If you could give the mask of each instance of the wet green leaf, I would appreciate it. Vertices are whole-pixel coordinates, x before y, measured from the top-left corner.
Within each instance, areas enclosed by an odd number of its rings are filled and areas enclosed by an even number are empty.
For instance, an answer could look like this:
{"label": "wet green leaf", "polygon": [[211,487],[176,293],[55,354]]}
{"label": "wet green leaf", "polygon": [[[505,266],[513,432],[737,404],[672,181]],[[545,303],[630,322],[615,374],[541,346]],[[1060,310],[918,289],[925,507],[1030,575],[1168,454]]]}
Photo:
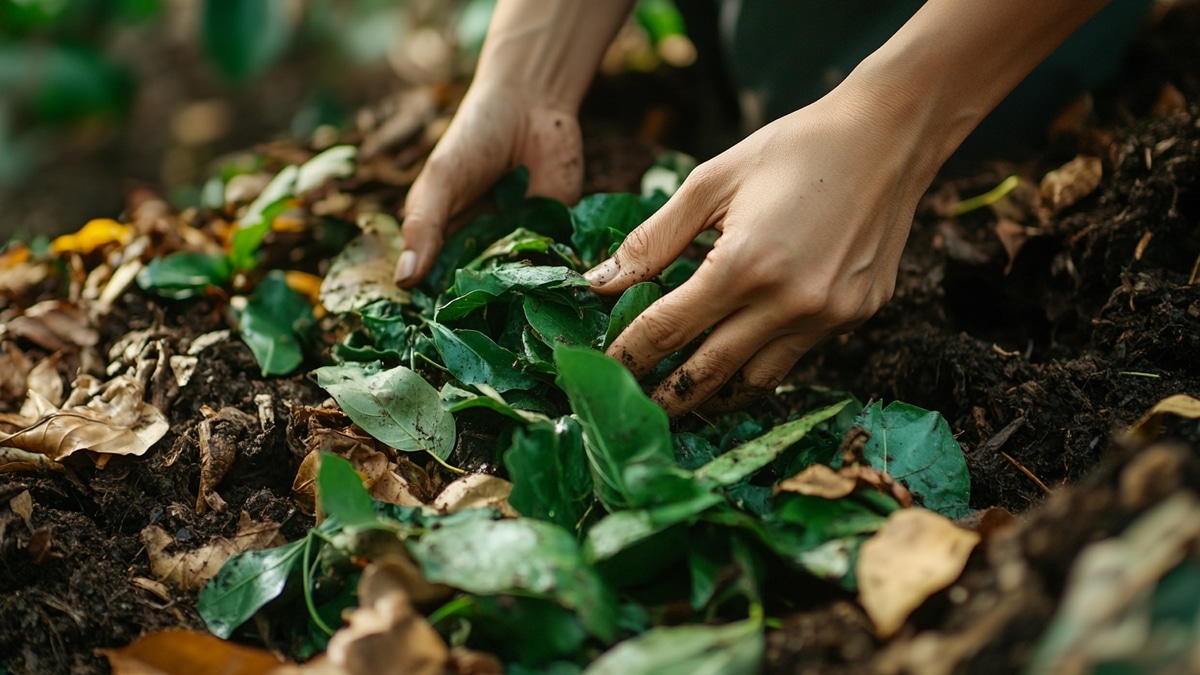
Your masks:
{"label": "wet green leaf", "polygon": [[611,313],[604,341],[602,346],[606,347],[611,344],[622,331],[638,316],[662,296],[661,288],[655,282],[641,282],[630,287],[620,296]]}
{"label": "wet green leaf", "polygon": [[649,509],[629,510],[612,513],[601,520],[588,531],[584,552],[590,561],[597,562],[611,558],[633,546],[675,525],[692,519],[711,507],[724,502],[724,496],[710,492],[701,492],[691,496],[687,499]]}
{"label": "wet green leaf", "polygon": [[510,445],[502,457],[514,487],[508,501],[521,515],[554,523],[571,531],[576,530],[592,499],[593,485],[583,447],[582,429],[578,423],[570,418],[562,418],[553,423],[542,423],[516,430]]}
{"label": "wet green leaf", "polygon": [[[440,392],[443,408],[452,413],[474,408],[485,408],[522,423],[550,422],[549,418],[539,410],[547,406],[512,405],[495,391],[485,395],[471,392],[447,383]],[[514,397],[523,392],[512,392],[509,397]]]}
{"label": "wet green leaf", "polygon": [[761,621],[752,619],[721,626],[683,626],[654,628],[642,634],[619,644],[596,660],[584,671],[584,675],[755,675],[761,670],[765,649],[765,641]]}
{"label": "wet green leaf", "polygon": [[322,510],[326,515],[337,518],[343,526],[358,527],[376,523],[375,513],[371,498],[363,484],[362,480],[348,461],[329,452],[322,452],[320,459],[320,464],[317,477],[317,486]]}
{"label": "wet green leaf", "polygon": [[454,290],[457,294],[463,295],[479,289],[497,297],[509,291],[518,291],[523,292],[538,288],[590,287],[589,283],[581,275],[566,267],[536,266],[520,263],[502,263],[486,270],[478,271],[462,269],[456,273]]}
{"label": "wet green leaf", "polygon": [[588,308],[573,309],[557,302],[551,302],[534,295],[526,295],[524,301],[524,308],[526,319],[542,340],[549,345],[562,344],[581,347],[599,347],[599,336],[603,334],[609,318],[601,312]]}
{"label": "wet green leaf", "polygon": [[299,334],[312,322],[312,311],[307,299],[288,286],[282,272],[276,270],[269,274],[259,285],[248,299],[245,308],[239,312],[239,330],[243,339],[254,354],[264,376],[288,374],[300,365],[305,360]]}
{"label": "wet green leaf", "polygon": [[381,371],[374,367],[351,364],[327,366],[314,371],[318,384],[332,395],[346,414],[357,424],[381,442],[404,452],[424,451],[445,460],[454,448],[455,426],[452,414],[442,409],[438,392],[418,374],[403,366]]}
{"label": "wet green leaf", "polygon": [[443,363],[460,382],[470,385],[486,384],[501,392],[517,389],[528,389],[538,384],[538,380],[524,372],[517,355],[497,345],[485,334],[470,330],[453,330],[433,322],[429,326],[432,332],[434,342],[442,356]]}
{"label": "wet green leaf", "polygon": [[969,500],[970,478],[961,448],[943,417],[938,413],[900,402],[894,402],[885,408],[878,401],[865,408],[855,420],[855,424],[871,432],[871,437],[863,450],[870,465],[889,474],[905,485],[919,500],[924,507],[953,519],[960,518],[970,514]]}
{"label": "wet green leaf", "polygon": [[214,578],[200,591],[197,602],[197,610],[210,632],[222,638],[228,638],[236,628],[253,616],[258,610],[281,594],[291,574],[297,570],[304,553],[305,539],[281,547],[244,552],[229,559]]}
{"label": "wet green leaf", "polygon": [[527,252],[542,253],[546,252],[554,240],[524,228],[519,228],[489,246],[472,261],[463,267],[467,269],[481,270],[486,262],[492,260]]}
{"label": "wet green leaf", "polygon": [[604,641],[611,641],[616,635],[618,620],[616,597],[600,578],[596,571],[585,562],[574,537],[569,531],[553,524],[526,518],[512,520],[487,521],[477,520],[454,525],[446,525],[428,532],[411,548],[427,579],[480,595],[514,594],[547,599],[576,612],[589,632]]}
{"label": "wet green leaf", "polygon": [[229,261],[224,255],[199,253],[183,251],[171,254],[163,258],[155,258],[138,274],[137,281],[141,288],[172,299],[184,299],[201,295],[210,287],[219,287],[227,282],[232,272],[232,267]]}
{"label": "wet green leaf", "polygon": [[614,360],[598,352],[560,345],[555,350],[555,359],[559,371],[558,384],[567,393],[573,409],[584,427],[585,446],[600,500],[611,511],[646,505],[654,501],[653,495],[633,494],[625,480],[625,471],[633,464],[644,464],[665,470],[676,469],[666,413],[645,395],[630,372]]}

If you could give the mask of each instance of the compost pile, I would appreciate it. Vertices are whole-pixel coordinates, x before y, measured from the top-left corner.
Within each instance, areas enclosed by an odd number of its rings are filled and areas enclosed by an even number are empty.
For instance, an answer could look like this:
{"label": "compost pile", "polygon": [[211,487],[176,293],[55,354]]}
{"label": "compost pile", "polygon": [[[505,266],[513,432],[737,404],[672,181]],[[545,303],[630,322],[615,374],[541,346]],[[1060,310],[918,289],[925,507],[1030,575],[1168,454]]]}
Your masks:
{"label": "compost pile", "polygon": [[121,220],[97,220],[53,242],[7,245],[0,262],[0,673],[141,671],[146,666],[197,672],[239,660],[254,672],[360,673],[379,664],[419,673],[691,671],[700,665],[732,672],[952,673],[1085,672],[1098,664],[1139,672],[1196,670],[1200,595],[1200,182],[1200,5],[1177,6],[1138,47],[1122,85],[1059,120],[1054,138],[1019,161],[941,176],[918,211],[892,303],[860,329],[822,345],[753,413],[668,421],[621,366],[598,352],[648,304],[684,281],[710,241],[700,241],[656,281],[637,285],[616,301],[591,295],[578,273],[600,260],[686,176],[687,158],[605,132],[590,137],[587,197],[576,207],[524,197],[526,175],[516,170],[447,246],[430,280],[410,294],[390,284],[399,234],[393,214],[453,108],[452,92],[415,90],[394,101],[385,125],[262,146],[229,161],[202,190],[202,205],[181,210],[147,189],[133,192]]}

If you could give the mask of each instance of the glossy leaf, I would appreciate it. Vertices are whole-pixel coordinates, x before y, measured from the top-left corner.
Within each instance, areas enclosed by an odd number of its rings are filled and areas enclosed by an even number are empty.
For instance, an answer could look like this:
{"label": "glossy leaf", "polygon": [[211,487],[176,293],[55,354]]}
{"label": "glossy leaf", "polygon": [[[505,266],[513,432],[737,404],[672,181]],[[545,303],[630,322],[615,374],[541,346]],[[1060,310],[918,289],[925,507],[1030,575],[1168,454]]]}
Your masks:
{"label": "glossy leaf", "polygon": [[228,638],[237,627],[249,619],[261,608],[281,594],[291,574],[297,570],[305,549],[305,540],[300,540],[281,547],[249,551],[233,557],[223,565],[220,571],[200,592],[197,601],[197,610],[210,632],[222,638]]}
{"label": "glossy leaf", "polygon": [[611,345],[618,335],[638,316],[662,296],[662,292],[658,284],[651,282],[641,282],[629,287],[621,296],[613,307],[604,339],[603,346]]}
{"label": "glossy leaf", "polygon": [[902,483],[918,498],[923,506],[952,519],[960,518],[970,514],[969,500],[970,478],[961,448],[943,417],[939,413],[896,401],[884,408],[879,401],[862,410],[854,423],[870,432],[871,436],[864,449],[866,459],[871,466],[889,474]]}
{"label": "glossy leaf", "polygon": [[457,294],[463,295],[479,289],[497,297],[509,291],[527,291],[537,288],[591,287],[589,283],[581,275],[566,267],[557,267],[535,266],[519,263],[503,263],[483,271],[461,270],[456,273],[454,290]]}
{"label": "glossy leaf", "polygon": [[665,201],[666,197],[660,194],[647,198],[627,193],[603,193],[584,197],[571,211],[574,227],[571,242],[586,267],[590,267],[608,257],[610,249],[657,210]]}
{"label": "glossy leaf", "polygon": [[383,443],[405,452],[426,451],[444,460],[454,448],[455,424],[452,415],[441,407],[439,393],[418,374],[403,366],[381,371],[376,367],[352,364],[319,368],[315,372],[318,384],[332,395],[351,420]]}
{"label": "glossy leaf", "polygon": [[411,548],[427,580],[434,583],[443,583],[468,592],[483,595],[514,594],[548,599],[576,612],[589,632],[604,641],[615,639],[618,619],[616,597],[594,570],[585,562],[573,535],[568,531],[551,523],[525,518],[513,520],[476,520],[454,525],[446,525],[428,532]]}
{"label": "glossy leaf", "polygon": [[441,354],[443,363],[460,382],[470,385],[486,384],[500,392],[516,389],[527,389],[538,384],[538,380],[524,372],[516,355],[497,345],[485,334],[470,330],[452,330],[438,323],[430,323],[434,343]]}
{"label": "glossy leaf", "polygon": [[322,511],[329,516],[336,517],[342,525],[353,527],[368,525],[376,522],[374,509],[371,498],[361,479],[349,461],[329,452],[323,452],[320,456],[320,465],[317,475],[317,485]]}
{"label": "glossy leaf", "polygon": [[533,295],[526,295],[524,301],[524,308],[526,319],[542,340],[549,345],[564,344],[569,346],[588,347],[599,346],[600,337],[607,327],[608,317],[601,312],[588,308],[573,309],[556,302],[548,301]]}
{"label": "glossy leaf", "polygon": [[312,311],[307,299],[289,287],[282,273],[275,270],[263,280],[248,299],[246,305],[239,314],[239,330],[243,339],[254,354],[264,376],[287,374],[300,366],[304,359],[299,331],[303,329],[304,323],[312,323]]}
{"label": "glossy leaf", "polygon": [[525,429],[517,429],[503,459],[513,485],[508,502],[524,516],[554,523],[573,532],[578,526],[592,499],[593,487],[583,447],[582,431],[578,423],[570,418],[563,418],[555,422],[531,425]]}

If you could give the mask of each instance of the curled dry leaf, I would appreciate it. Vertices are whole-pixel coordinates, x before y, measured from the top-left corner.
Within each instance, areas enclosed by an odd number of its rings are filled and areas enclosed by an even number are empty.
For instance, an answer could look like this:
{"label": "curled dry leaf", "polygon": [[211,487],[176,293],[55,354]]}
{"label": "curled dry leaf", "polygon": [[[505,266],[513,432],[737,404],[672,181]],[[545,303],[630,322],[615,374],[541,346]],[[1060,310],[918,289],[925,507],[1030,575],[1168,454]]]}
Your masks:
{"label": "curled dry leaf", "polygon": [[370,565],[363,573],[358,586],[360,607],[347,616],[348,625],[330,638],[327,653],[330,663],[341,668],[349,675],[374,675],[387,672],[404,673],[411,675],[442,675],[449,658],[449,651],[443,639],[414,608],[403,583],[382,566]]}
{"label": "curled dry leaf", "polygon": [[29,452],[15,448],[0,447],[0,474],[20,472],[33,472],[45,470],[52,470],[59,471],[64,469],[63,465],[53,461],[41,454]]}
{"label": "curled dry leaf", "polygon": [[[63,409],[51,412],[12,434],[0,434],[0,447],[11,447],[42,454],[52,460],[60,460],[80,450],[89,450],[100,454],[141,455],[165,435],[169,427],[166,417],[155,407],[144,402],[142,385],[130,376],[119,376],[91,391],[84,389],[85,378],[81,377]],[[89,397],[84,403],[74,403],[85,396]]]}
{"label": "curled dry leaf", "polygon": [[278,534],[280,525],[270,522],[255,522],[243,511],[239,520],[237,533],[232,538],[218,537],[195,550],[170,553],[166,551],[175,544],[174,537],[158,526],[152,525],[142,530],[141,535],[150,563],[152,571],[157,578],[183,590],[196,590],[217,573],[223,564],[234,555],[245,551],[283,544]]}
{"label": "curled dry leaf", "polygon": [[977,533],[960,528],[943,516],[925,509],[913,508],[893,512],[880,530],[862,545],[857,565],[861,604],[874,623],[878,637],[886,638],[895,634],[910,614],[930,596],[944,588],[958,578],[980,537]]}
{"label": "curled dry leaf", "polygon": [[98,331],[91,326],[86,315],[77,307],[66,302],[54,300],[48,300],[32,306],[23,315],[15,317],[0,326],[0,334],[26,339],[51,352],[64,351],[78,351],[83,347],[91,347],[96,345],[99,339]]}
{"label": "curled dry leaf", "polygon": [[886,473],[865,465],[847,466],[837,470],[821,464],[816,464],[807,468],[800,473],[775,485],[775,492],[790,492],[832,500],[846,497],[860,488],[873,489],[883,494],[893,497],[902,507],[911,507],[913,498],[908,490]]}
{"label": "curled dry leaf", "polygon": [[203,514],[206,510],[210,496],[236,460],[238,446],[254,435],[257,418],[232,407],[224,407],[213,416],[202,420],[198,430],[201,470],[199,490],[197,497],[196,514]]}
{"label": "curled dry leaf", "polygon": [[1051,214],[1057,213],[1074,204],[1091,193],[1099,186],[1102,176],[1102,163],[1099,158],[1080,155],[1062,166],[1046,174],[1041,181],[1040,188],[1042,207]]}
{"label": "curled dry leaf", "polygon": [[[55,353],[38,362],[30,371],[26,383],[27,390],[36,392],[52,405],[56,407],[62,404],[65,395],[63,380],[58,371],[58,365],[62,353]],[[25,414],[24,409],[21,414]]]}
{"label": "curled dry leaf", "polygon": [[15,342],[5,340],[0,347],[0,401],[0,405],[9,409],[16,409],[20,401],[25,397],[27,378],[33,367],[33,363],[25,353],[16,346]]}
{"label": "curled dry leaf", "polygon": [[9,506],[13,513],[20,517],[24,522],[28,528],[32,529],[32,522],[31,522],[33,507],[33,503],[31,494],[28,490],[24,490],[9,500]]}
{"label": "curled dry leaf", "polygon": [[1155,439],[1161,431],[1163,416],[1168,415],[1174,415],[1193,420],[1200,419],[1200,400],[1186,394],[1176,394],[1160,400],[1136,422],[1129,428],[1129,433],[1139,440],[1148,441]]}
{"label": "curled dry leaf", "polygon": [[496,508],[506,517],[514,518],[520,516],[507,501],[512,491],[513,483],[489,474],[477,473],[467,475],[457,479],[445,487],[431,505],[443,513],[451,513],[474,508]]}
{"label": "curled dry leaf", "polygon": [[223,640],[212,635],[184,630],[172,629],[142,636],[124,648],[99,650],[107,659],[114,675],[191,675],[197,673],[224,673],[230,675],[268,675],[282,663],[275,655],[266,650],[247,647]]}

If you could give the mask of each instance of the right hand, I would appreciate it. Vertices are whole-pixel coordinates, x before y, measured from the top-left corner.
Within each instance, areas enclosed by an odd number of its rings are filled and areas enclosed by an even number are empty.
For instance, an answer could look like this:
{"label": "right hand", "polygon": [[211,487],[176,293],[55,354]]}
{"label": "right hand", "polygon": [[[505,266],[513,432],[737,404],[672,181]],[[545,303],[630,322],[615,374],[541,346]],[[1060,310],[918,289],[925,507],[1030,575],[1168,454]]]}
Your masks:
{"label": "right hand", "polygon": [[429,273],[444,242],[449,221],[485,193],[505,173],[523,164],[530,170],[529,195],[551,197],[571,204],[579,199],[583,174],[582,137],[575,109],[543,101],[536,95],[505,83],[476,83],[469,89],[442,139],[438,142],[410,190],[403,209],[404,249],[396,267],[395,282],[403,288],[412,288]]}

